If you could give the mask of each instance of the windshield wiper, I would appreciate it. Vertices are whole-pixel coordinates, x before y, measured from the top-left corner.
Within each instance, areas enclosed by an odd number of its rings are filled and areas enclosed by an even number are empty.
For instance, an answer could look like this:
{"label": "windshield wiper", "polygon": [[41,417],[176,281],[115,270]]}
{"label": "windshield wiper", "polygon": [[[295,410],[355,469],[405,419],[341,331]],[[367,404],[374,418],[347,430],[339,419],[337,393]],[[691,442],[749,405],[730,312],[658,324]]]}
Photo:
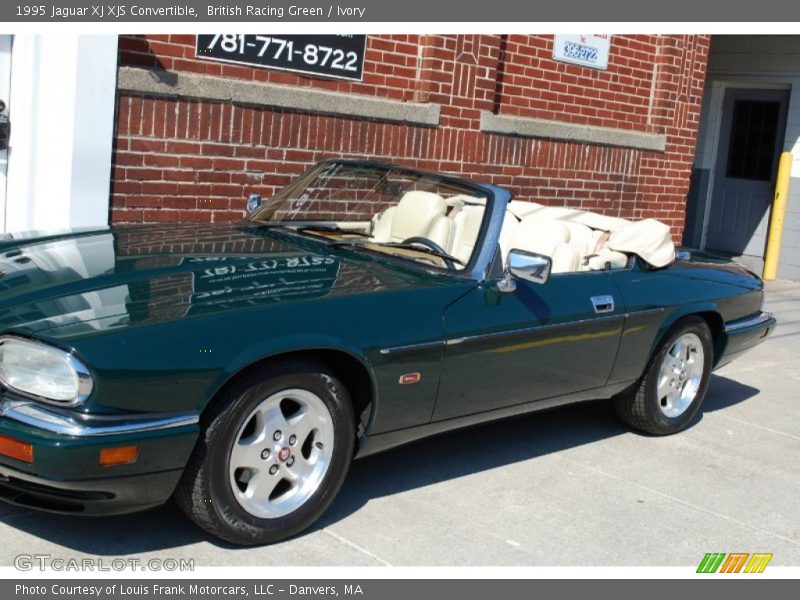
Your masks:
{"label": "windshield wiper", "polygon": [[372,236],[367,233],[361,231],[349,229],[334,225],[323,225],[325,224],[315,225],[309,225],[299,226],[296,230],[301,233],[308,232],[322,232],[339,233],[367,238]]}
{"label": "windshield wiper", "polygon": [[[324,232],[339,233],[361,237],[370,237],[370,234],[361,231],[348,229],[336,226],[321,224],[316,225],[312,224],[303,225],[289,221],[260,222],[255,222],[256,226],[261,229],[282,229],[297,234],[302,234],[308,232]],[[325,239],[324,241],[332,245],[338,243]],[[345,243],[343,240],[339,240]]]}
{"label": "windshield wiper", "polygon": [[368,244],[372,244],[387,247],[407,249],[438,257],[446,261],[465,266],[466,263],[454,256],[446,252],[441,252],[420,244],[414,243],[368,241],[356,240],[346,241],[342,240],[330,244],[333,246],[362,246]]}
{"label": "windshield wiper", "polygon": [[416,243],[390,242],[374,242],[383,246],[407,249],[418,251],[435,256],[454,263],[464,266],[466,263],[454,256],[446,252],[441,252],[432,248]]}
{"label": "windshield wiper", "polygon": [[282,221],[267,222],[251,221],[258,229],[271,229],[286,228],[290,226],[290,223]]}

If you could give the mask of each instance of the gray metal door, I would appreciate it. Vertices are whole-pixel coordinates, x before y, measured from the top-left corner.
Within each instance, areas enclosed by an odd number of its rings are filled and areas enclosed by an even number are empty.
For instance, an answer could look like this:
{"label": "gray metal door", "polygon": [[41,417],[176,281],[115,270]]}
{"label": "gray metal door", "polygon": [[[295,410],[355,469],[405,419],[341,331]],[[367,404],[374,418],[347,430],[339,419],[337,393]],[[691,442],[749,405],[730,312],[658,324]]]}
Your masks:
{"label": "gray metal door", "polygon": [[789,94],[788,90],[728,89],[724,99],[717,160],[707,233],[706,248],[738,255],[763,256],[767,235],[769,211],[773,197],[778,158],[784,140],[786,116]]}

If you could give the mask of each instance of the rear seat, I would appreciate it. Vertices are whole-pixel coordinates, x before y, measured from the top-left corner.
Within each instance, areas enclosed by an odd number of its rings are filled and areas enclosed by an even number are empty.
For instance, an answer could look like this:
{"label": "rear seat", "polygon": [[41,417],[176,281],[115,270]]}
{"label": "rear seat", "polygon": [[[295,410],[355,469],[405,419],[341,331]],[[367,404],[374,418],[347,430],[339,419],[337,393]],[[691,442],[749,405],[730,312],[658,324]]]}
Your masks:
{"label": "rear seat", "polygon": [[597,241],[592,231],[589,227],[578,223],[567,221],[559,221],[569,230],[570,234],[569,243],[577,253],[580,258],[580,264],[584,263],[584,258],[590,254],[594,253]]}
{"label": "rear seat", "polygon": [[[626,242],[628,236],[622,237],[616,234],[623,229],[627,230],[632,223],[624,219],[563,207],[550,207],[528,202],[512,201],[508,206],[499,238],[500,249],[504,263],[510,250],[515,248],[550,256],[553,262],[552,272],[557,273],[625,268],[630,256],[614,245],[613,241]],[[411,192],[394,208],[374,219],[373,232],[374,239],[384,241],[399,241],[413,235],[421,235],[432,240],[458,259],[466,263],[471,258],[485,212],[485,199],[459,195],[445,199],[427,192]],[[650,233],[653,229],[652,225],[642,230]],[[443,214],[449,207],[450,215]]]}
{"label": "rear seat", "polygon": [[[628,258],[626,254],[612,250],[608,246],[608,233],[594,230],[585,225],[569,221],[542,219],[534,212],[517,222],[515,218],[506,219],[501,236],[501,249],[505,260],[509,250],[515,248],[549,256],[553,261],[552,272],[556,273],[623,268],[627,265]],[[507,248],[502,244],[504,235],[507,239]]]}
{"label": "rear seat", "polygon": [[[500,238],[501,249],[504,262],[510,249],[517,248],[551,256],[554,262],[553,272],[586,271],[624,268],[628,263],[628,254],[609,248],[609,236],[632,223],[624,219],[565,207],[550,207],[531,202],[511,201],[509,205]],[[552,244],[553,238],[546,231],[551,228],[557,233],[560,243],[569,245],[572,251],[569,257],[564,249],[558,249]],[[527,237],[541,232],[544,237],[542,241],[532,241]],[[522,223],[526,224],[521,232],[517,233]],[[534,227],[534,221],[542,224]],[[548,252],[558,252],[557,256]]]}
{"label": "rear seat", "polygon": [[558,273],[578,271],[581,258],[577,249],[570,244],[571,233],[566,224],[556,221],[539,219],[531,214],[521,220],[514,230],[510,242],[510,248],[533,252],[547,256],[552,259],[551,273]]}

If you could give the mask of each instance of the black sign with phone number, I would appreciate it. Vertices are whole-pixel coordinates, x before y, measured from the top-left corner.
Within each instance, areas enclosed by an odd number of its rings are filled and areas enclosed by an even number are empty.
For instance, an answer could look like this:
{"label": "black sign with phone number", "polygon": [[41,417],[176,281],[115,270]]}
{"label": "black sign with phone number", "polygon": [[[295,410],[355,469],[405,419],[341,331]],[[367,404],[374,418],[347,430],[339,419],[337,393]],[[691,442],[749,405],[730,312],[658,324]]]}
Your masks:
{"label": "black sign with phone number", "polygon": [[345,79],[361,80],[363,76],[363,68],[367,35],[283,35],[261,34],[213,34],[196,36],[196,56],[200,58]]}

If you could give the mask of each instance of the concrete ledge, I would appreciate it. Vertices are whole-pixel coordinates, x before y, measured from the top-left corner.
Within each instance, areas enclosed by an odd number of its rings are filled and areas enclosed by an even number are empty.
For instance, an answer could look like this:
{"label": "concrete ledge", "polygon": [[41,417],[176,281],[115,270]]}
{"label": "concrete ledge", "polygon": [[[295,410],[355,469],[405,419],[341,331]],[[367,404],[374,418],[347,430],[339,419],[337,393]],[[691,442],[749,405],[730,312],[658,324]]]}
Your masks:
{"label": "concrete ledge", "polygon": [[666,135],[645,133],[606,127],[592,126],[518,116],[499,115],[486,111],[481,111],[480,128],[482,132],[517,136],[543,138],[631,148],[663,152],[666,146]]}
{"label": "concrete ledge", "polygon": [[410,103],[358,95],[248,81],[133,67],[119,67],[117,85],[118,91],[147,95],[200,99],[294,110],[313,113],[362,118],[424,126],[439,126],[440,106],[435,104]]}

